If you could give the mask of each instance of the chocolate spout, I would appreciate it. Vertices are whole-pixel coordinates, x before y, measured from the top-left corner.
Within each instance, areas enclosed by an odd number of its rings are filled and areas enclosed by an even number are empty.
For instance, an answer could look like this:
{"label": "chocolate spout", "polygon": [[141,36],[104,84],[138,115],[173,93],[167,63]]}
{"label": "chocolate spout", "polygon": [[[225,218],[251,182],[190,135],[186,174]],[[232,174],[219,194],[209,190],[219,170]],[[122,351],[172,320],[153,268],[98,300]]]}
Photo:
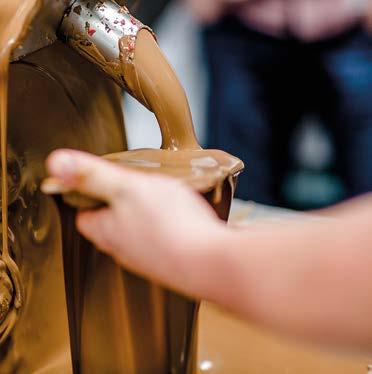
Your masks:
{"label": "chocolate spout", "polygon": [[133,63],[137,36],[140,30],[145,28],[151,31],[151,29],[144,25],[130,14],[127,8],[119,5],[115,2],[110,0],[106,1],[92,0],[77,0],[69,9],[64,18],[61,24],[59,32],[61,38],[66,40],[67,43],[89,60],[100,67],[104,72],[108,74],[122,87],[143,104],[147,106],[145,99],[132,87],[132,83],[127,80],[127,76],[131,75],[127,70],[133,67],[125,65]]}
{"label": "chocolate spout", "polygon": [[91,43],[95,45],[104,58],[108,61],[112,61],[119,58],[120,53],[119,44],[120,40],[124,37],[136,38],[139,31],[145,26],[131,15],[126,7],[121,7],[115,2],[110,0],[106,1],[93,0],[77,0],[70,8],[68,12],[66,13],[60,28],[60,32],[69,40],[74,39],[83,40],[87,43]]}
{"label": "chocolate spout", "polygon": [[98,66],[136,99],[156,115],[158,120],[163,139],[162,148],[170,150],[200,150],[195,134],[190,110],[186,95],[176,75],[157,45],[154,35],[150,29],[132,16],[126,7],[121,7],[113,1],[85,0],[77,0],[66,15],[61,25],[60,32],[66,40],[68,44],[89,60]]}

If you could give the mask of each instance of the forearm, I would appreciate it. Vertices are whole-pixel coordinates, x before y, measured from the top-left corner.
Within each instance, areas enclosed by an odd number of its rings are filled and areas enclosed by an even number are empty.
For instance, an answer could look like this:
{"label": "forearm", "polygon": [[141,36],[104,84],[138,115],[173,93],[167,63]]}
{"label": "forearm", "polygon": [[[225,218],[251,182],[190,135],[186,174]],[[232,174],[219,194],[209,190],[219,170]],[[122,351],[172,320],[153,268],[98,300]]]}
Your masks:
{"label": "forearm", "polygon": [[255,225],[243,231],[232,231],[226,232],[224,239],[219,241],[219,248],[214,250],[210,249],[206,256],[209,260],[204,261],[209,267],[201,281],[205,298],[215,301],[256,322],[293,336],[339,344],[351,344],[366,347],[372,339],[372,283],[370,274],[372,267],[372,227],[369,215],[372,210],[371,202],[367,201],[365,206],[346,208],[345,212],[337,212],[338,219],[306,222],[290,221],[285,225]]}

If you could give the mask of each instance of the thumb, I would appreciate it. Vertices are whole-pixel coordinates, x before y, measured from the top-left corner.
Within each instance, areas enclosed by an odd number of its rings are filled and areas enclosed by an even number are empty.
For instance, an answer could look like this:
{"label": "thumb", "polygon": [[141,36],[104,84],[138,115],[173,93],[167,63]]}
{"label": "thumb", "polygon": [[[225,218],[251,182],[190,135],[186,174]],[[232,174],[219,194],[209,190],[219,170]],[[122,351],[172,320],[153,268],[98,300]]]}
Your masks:
{"label": "thumb", "polygon": [[117,166],[96,156],[86,153],[78,151],[65,149],[55,151],[47,158],[47,168],[51,176],[55,177],[61,180],[65,186],[77,192],[109,203],[117,196],[126,193],[130,193],[141,176],[134,172]]}

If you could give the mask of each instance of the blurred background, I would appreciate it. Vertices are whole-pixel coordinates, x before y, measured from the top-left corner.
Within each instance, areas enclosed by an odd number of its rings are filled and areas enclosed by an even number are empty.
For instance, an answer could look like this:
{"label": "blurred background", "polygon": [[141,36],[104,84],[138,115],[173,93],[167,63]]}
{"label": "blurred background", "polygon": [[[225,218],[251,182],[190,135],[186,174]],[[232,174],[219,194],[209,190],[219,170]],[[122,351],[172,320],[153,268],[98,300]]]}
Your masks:
{"label": "blurred background", "polygon": [[[254,24],[253,28],[239,16],[244,12],[239,0],[225,0],[236,5],[212,19],[197,14],[193,0],[143,0],[128,2],[128,6],[137,17],[153,27],[161,47],[176,71],[188,95],[198,138],[204,146],[221,148],[243,159],[246,164],[246,170],[238,189],[238,198],[301,210],[320,208],[372,189],[369,164],[372,147],[372,115],[367,95],[361,102],[360,98],[372,85],[365,70],[372,61],[372,43],[367,33],[361,29],[354,7],[347,10],[352,16],[347,15],[345,24],[335,23],[332,31],[319,35],[305,34],[298,37],[301,31],[262,29],[260,24]],[[126,95],[124,106],[130,148],[159,147],[161,142],[159,129],[154,115]],[[311,26],[312,7],[307,7],[303,13]],[[246,20],[255,19],[255,10],[248,9]],[[198,0],[214,5],[222,0]],[[320,0],[333,6],[337,0]],[[253,3],[274,3],[270,0],[260,0]],[[322,26],[315,23],[313,27],[319,32]],[[245,101],[251,94],[255,99]],[[266,100],[275,103],[266,106]],[[329,117],[328,112],[338,114]]]}

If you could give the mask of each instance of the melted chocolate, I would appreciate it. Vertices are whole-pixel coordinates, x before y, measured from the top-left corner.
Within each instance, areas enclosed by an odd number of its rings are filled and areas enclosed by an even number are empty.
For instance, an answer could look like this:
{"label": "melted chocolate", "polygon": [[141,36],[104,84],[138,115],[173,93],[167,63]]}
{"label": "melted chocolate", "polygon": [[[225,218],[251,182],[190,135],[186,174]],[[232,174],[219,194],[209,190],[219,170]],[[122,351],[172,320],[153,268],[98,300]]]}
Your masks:
{"label": "melted chocolate", "polygon": [[[0,324],[4,327],[4,340],[11,333],[6,345],[0,346],[0,351],[5,359],[0,362],[0,371],[22,373],[52,370],[83,372],[169,372],[182,373],[194,371],[196,352],[196,320],[198,304],[123,271],[110,259],[98,252],[77,234],[74,224],[75,211],[57,199],[57,204],[38,190],[40,182],[45,176],[44,159],[53,149],[64,147],[74,148],[105,156],[110,160],[138,170],[153,172],[156,163],[158,172],[180,178],[205,195],[223,219],[227,218],[234,185],[234,177],[242,168],[240,161],[220,151],[203,151],[196,142],[190,112],[185,94],[175,75],[159,49],[152,34],[146,28],[139,33],[134,59],[127,59],[125,49],[132,40],[121,40],[122,54],[115,62],[103,61],[93,46],[86,46],[90,56],[96,56],[95,62],[107,73],[124,76],[116,82],[125,86],[157,116],[163,135],[163,149],[126,152],[123,138],[119,92],[91,65],[59,43],[31,55],[11,67],[10,98],[9,102],[10,126],[7,133],[7,112],[9,56],[16,40],[20,39],[41,2],[16,0],[4,5],[4,12],[0,14],[0,44],[3,48],[0,58],[0,103],[1,125],[3,246],[0,267]],[[11,211],[8,230],[8,207],[11,202]],[[21,282],[26,291],[23,295]]]}
{"label": "melted chocolate", "polygon": [[[158,46],[152,33],[147,29],[142,29],[137,37],[133,56],[128,57],[128,51],[134,49],[128,47],[128,43],[134,43],[133,39],[125,37],[120,40],[120,55],[118,60],[107,62],[92,43],[86,45],[79,40],[71,43],[79,43],[78,48],[79,52],[98,64],[100,68],[128,89],[130,93],[154,113],[158,121],[162,136],[162,149],[145,149],[104,156],[110,161],[122,166],[148,173],[160,173],[180,179],[202,194],[215,190],[215,204],[221,196],[221,188],[226,180],[232,180],[243,170],[244,166],[240,160],[227,153],[217,150],[203,150],[196,140],[192,118],[186,94],[177,77]],[[76,207],[89,208],[100,206],[102,203],[91,200],[72,191],[67,191],[59,181],[54,179],[48,179],[43,186],[43,191],[47,193],[65,193],[65,201]]]}

